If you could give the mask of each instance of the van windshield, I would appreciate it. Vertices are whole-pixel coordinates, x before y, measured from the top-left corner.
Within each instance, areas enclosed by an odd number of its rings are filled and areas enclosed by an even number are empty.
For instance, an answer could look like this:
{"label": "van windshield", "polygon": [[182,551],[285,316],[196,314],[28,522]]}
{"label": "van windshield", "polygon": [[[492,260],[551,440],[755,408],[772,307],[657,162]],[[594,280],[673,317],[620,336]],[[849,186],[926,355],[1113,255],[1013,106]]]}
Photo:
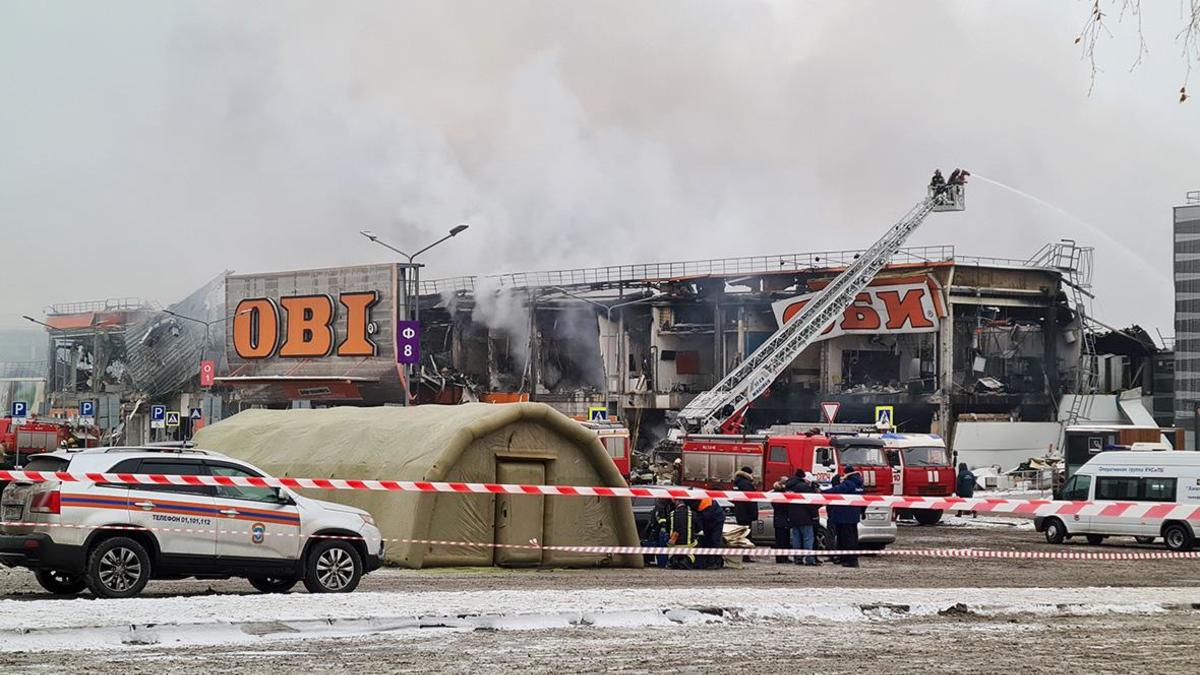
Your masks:
{"label": "van windshield", "polygon": [[911,447],[902,449],[904,465],[908,467],[943,467],[951,465],[948,449],[940,446],[927,446],[925,447]]}
{"label": "van windshield", "polygon": [[841,465],[850,465],[885,466],[886,462],[881,448],[874,446],[850,446],[839,448],[838,452]]}

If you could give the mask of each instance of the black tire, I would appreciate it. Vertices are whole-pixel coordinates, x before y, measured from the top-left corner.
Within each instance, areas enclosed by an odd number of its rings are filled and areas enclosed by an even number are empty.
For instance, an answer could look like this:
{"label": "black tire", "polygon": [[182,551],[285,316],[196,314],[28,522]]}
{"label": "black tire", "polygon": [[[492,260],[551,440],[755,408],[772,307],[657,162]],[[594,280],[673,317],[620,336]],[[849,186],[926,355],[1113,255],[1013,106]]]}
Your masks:
{"label": "black tire", "polygon": [[1103,535],[1095,534],[1087,534],[1086,539],[1089,544],[1094,546],[1102,544],[1102,542],[1107,538]]}
{"label": "black tire", "polygon": [[1057,518],[1049,518],[1044,523],[1044,531],[1047,542],[1054,545],[1059,545],[1063,543],[1067,536],[1067,531],[1065,526],[1062,521]]}
{"label": "black tire", "polygon": [[1195,544],[1195,538],[1190,529],[1185,525],[1181,523],[1169,523],[1163,529],[1163,538],[1167,548],[1172,551],[1183,552],[1192,550]]}
{"label": "black tire", "polygon": [[304,585],[310,593],[351,593],[357,586],[363,574],[363,563],[360,555],[353,545],[344,541],[327,541],[318,542],[311,548],[305,563],[305,575],[303,581]]}
{"label": "black tire", "polygon": [[827,529],[822,526],[816,526],[814,533],[814,548],[818,550],[825,550],[829,549],[828,544],[830,540]]}
{"label": "black tire", "polygon": [[285,593],[291,590],[300,580],[294,577],[252,577],[247,580],[255,589],[263,593],[273,594],[276,593]]}
{"label": "black tire", "polygon": [[919,524],[925,526],[934,525],[940,522],[944,512],[940,510],[920,509],[913,509],[913,515]]}
{"label": "black tire", "polygon": [[60,595],[75,595],[81,593],[87,586],[86,582],[82,575],[68,573],[55,570],[37,570],[34,575],[38,583],[46,590],[53,594]]}
{"label": "black tire", "polygon": [[1140,544],[1147,545],[1152,544],[1156,541],[1157,537],[1147,536],[1135,536],[1135,541]]}
{"label": "black tire", "polygon": [[126,598],[135,596],[143,590],[151,576],[151,565],[149,556],[142,544],[130,538],[116,537],[101,542],[90,552],[84,577],[88,588],[98,597],[107,598]]}

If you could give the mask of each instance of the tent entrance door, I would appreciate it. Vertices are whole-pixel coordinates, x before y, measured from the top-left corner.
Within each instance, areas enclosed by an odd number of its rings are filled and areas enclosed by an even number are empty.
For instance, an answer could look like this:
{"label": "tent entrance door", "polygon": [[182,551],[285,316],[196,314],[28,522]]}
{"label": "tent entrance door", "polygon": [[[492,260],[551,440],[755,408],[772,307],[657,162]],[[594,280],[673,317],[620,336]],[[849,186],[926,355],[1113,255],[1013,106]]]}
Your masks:
{"label": "tent entrance door", "polygon": [[[495,531],[495,543],[505,545],[529,545],[531,540],[536,539],[539,544],[543,544],[543,533],[545,497],[540,495],[520,495],[498,494],[496,498]],[[497,461],[497,482],[507,484],[545,485],[545,465],[539,462]],[[495,564],[502,566],[536,566],[542,563],[542,551],[534,549],[506,548],[496,548],[495,553]]]}

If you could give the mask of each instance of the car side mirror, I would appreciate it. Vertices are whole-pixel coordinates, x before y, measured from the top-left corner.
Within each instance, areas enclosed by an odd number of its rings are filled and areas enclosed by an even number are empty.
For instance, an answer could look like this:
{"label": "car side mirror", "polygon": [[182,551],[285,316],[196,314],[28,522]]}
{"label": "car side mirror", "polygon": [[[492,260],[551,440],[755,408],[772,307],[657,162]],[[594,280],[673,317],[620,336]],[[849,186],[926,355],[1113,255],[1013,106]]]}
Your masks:
{"label": "car side mirror", "polygon": [[294,505],[295,502],[291,495],[284,492],[280,489],[276,489],[276,498],[277,502],[281,505]]}

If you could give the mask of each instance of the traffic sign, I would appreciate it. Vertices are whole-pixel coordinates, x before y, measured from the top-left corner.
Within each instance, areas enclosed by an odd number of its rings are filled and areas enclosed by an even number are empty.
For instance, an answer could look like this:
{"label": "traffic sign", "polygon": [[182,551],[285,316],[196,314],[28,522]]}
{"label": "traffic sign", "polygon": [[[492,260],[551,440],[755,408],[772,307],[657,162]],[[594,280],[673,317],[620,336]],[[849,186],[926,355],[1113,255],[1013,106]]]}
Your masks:
{"label": "traffic sign", "polygon": [[887,430],[894,428],[894,406],[875,406],[875,426],[880,429]]}
{"label": "traffic sign", "polygon": [[180,413],[177,411],[168,411],[166,414],[165,424],[167,428],[178,428],[180,425]]}
{"label": "traffic sign", "polygon": [[209,360],[203,360],[200,366],[199,383],[201,387],[213,387],[215,380],[215,369],[216,365],[215,361]]}
{"label": "traffic sign", "polygon": [[405,320],[396,322],[396,363],[406,365],[412,365],[420,363],[420,324],[416,321]]}
{"label": "traffic sign", "polygon": [[189,419],[193,421],[200,421],[203,417],[203,413],[201,408],[197,407],[194,407],[189,409]]}
{"label": "traffic sign", "polygon": [[79,417],[84,418],[94,418],[96,413],[96,402],[92,400],[81,400],[79,403]]}
{"label": "traffic sign", "polygon": [[840,402],[821,402],[820,405],[821,412],[824,422],[831,424],[835,422],[836,418],[841,406]]}
{"label": "traffic sign", "polygon": [[11,405],[11,417],[19,419],[23,419],[28,417],[28,403],[24,401],[13,401]]}
{"label": "traffic sign", "polygon": [[165,405],[152,405],[150,408],[150,413],[151,429],[160,429],[165,428],[165,423],[166,409]]}
{"label": "traffic sign", "polygon": [[608,410],[606,406],[593,406],[588,408],[588,417],[589,421],[600,421],[604,422],[608,421]]}

